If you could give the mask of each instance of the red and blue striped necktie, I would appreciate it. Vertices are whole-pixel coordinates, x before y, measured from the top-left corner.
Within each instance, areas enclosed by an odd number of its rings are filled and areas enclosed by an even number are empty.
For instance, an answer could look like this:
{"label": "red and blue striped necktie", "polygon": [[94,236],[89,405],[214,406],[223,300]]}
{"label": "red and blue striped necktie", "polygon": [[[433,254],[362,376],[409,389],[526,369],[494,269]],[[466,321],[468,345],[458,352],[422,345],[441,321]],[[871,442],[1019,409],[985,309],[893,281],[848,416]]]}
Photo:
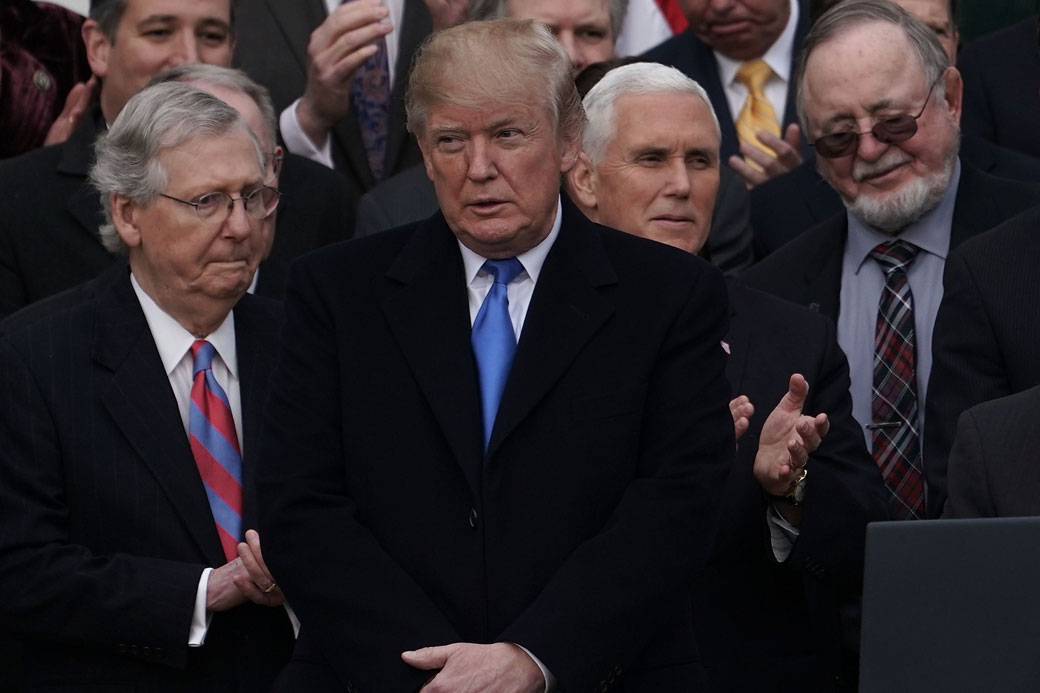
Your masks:
{"label": "red and blue striped necktie", "polygon": [[228,561],[237,557],[237,544],[242,538],[242,462],[237,433],[228,399],[212,372],[212,362],[216,351],[212,344],[204,340],[196,340],[191,347],[193,358],[193,381],[189,414],[189,440],[206,492],[224,553]]}

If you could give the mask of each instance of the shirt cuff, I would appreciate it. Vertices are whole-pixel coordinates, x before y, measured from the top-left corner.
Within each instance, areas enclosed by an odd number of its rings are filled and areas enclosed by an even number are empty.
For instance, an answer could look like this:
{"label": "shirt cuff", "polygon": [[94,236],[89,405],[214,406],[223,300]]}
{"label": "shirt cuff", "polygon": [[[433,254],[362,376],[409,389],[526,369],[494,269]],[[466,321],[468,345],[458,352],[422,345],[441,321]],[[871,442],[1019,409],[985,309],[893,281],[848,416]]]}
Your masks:
{"label": "shirt cuff", "polygon": [[300,99],[298,99],[280,113],[279,126],[283,141],[291,153],[310,159],[331,169],[335,168],[332,160],[331,149],[331,139],[327,134],[321,146],[316,146],[303,131],[297,119],[296,112]]}
{"label": "shirt cuff", "polygon": [[545,693],[554,693],[556,690],[556,679],[543,663],[529,650],[525,647],[516,643],[512,643],[514,644],[525,652],[535,663],[537,665],[543,676],[545,681]]}
{"label": "shirt cuff", "polygon": [[771,503],[767,509],[767,523],[769,527],[772,551],[777,561],[782,563],[788,559],[793,548],[793,544],[799,535],[799,529],[787,521]]}
{"label": "shirt cuff", "polygon": [[208,567],[203,570],[198,585],[189,634],[188,647],[198,647],[203,646],[213,615],[206,610],[208,580],[213,568]]}
{"label": "shirt cuff", "polygon": [[298,638],[300,627],[300,621],[291,607],[288,602],[284,602],[283,605],[292,626],[294,634],[294,638]]}

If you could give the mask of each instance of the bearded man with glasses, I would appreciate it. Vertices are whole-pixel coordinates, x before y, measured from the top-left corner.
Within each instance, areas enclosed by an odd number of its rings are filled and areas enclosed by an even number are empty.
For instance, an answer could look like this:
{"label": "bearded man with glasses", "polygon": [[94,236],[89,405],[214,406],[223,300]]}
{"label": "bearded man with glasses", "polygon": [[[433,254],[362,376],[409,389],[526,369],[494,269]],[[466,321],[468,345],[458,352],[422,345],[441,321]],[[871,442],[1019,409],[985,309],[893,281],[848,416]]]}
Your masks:
{"label": "bearded man with glasses", "polygon": [[124,258],[89,282],[28,307],[0,324],[0,585],[7,595],[0,607],[0,632],[12,634],[22,647],[21,690],[66,690],[106,686],[159,692],[268,690],[292,651],[293,629],[281,591],[265,565],[255,524],[254,473],[261,421],[282,320],[278,302],[246,294],[267,245],[261,229],[280,201],[258,139],[240,112],[214,95],[183,83],[148,86],[130,99],[98,146],[90,177],[104,207],[103,243]]}
{"label": "bearded man with glasses", "polygon": [[932,507],[933,490],[926,485],[928,460],[923,459],[924,406],[931,363],[932,330],[942,293],[942,277],[947,253],[968,237],[989,229],[1040,200],[1040,187],[988,176],[959,160],[962,82],[932,28],[888,0],[848,0],[825,12],[809,32],[798,69],[798,110],[803,129],[816,151],[819,171],[841,197],[846,210],[780,248],[744,275],[751,285],[814,308],[837,321],[838,340],[849,359],[854,416],[864,428],[865,439],[890,489],[890,510],[895,518],[915,519],[939,512]]}

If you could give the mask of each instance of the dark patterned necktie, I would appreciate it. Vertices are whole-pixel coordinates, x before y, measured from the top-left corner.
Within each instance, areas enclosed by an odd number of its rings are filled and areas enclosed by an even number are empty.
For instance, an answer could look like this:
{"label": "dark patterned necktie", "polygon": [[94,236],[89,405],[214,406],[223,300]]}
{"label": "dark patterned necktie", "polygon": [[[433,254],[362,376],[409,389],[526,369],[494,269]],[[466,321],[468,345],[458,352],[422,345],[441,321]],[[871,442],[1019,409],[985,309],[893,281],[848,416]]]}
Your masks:
{"label": "dark patterned necktie", "polygon": [[191,347],[193,358],[193,382],[189,412],[189,440],[209,502],[225,556],[229,562],[237,556],[237,545],[242,539],[242,462],[238,438],[228,398],[212,373],[212,361],[216,352],[212,344],[203,340],[196,340]]}
{"label": "dark patterned necktie", "polygon": [[919,434],[918,403],[916,388],[916,351],[913,297],[906,273],[919,248],[903,241],[891,241],[878,246],[869,253],[885,273],[885,283],[881,296],[876,324],[872,398],[872,452],[890,492],[890,509],[895,519],[918,519],[924,516],[924,485]]}
{"label": "dark patterned necktie", "polygon": [[386,39],[381,37],[375,43],[377,50],[358,68],[351,90],[352,105],[357,116],[370,169],[376,182],[383,180],[391,94]]}
{"label": "dark patterned necktie", "polygon": [[509,313],[507,286],[525,269],[516,257],[502,260],[487,260],[483,267],[495,279],[478,312],[473,324],[471,340],[477,366],[481,395],[484,449],[486,453],[502,394],[511,368],[517,340]]}

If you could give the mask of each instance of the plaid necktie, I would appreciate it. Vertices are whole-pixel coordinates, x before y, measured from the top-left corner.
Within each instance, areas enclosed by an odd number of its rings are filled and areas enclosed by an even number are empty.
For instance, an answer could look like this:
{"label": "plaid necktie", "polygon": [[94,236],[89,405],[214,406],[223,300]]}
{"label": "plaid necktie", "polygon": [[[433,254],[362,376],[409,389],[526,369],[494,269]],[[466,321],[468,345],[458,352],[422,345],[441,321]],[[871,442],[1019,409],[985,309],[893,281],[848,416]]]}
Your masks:
{"label": "plaid necktie", "polygon": [[352,103],[358,119],[370,169],[376,182],[383,180],[391,96],[386,40],[381,36],[375,43],[377,50],[358,68],[351,90]]}
{"label": "plaid necktie", "polygon": [[907,278],[907,270],[920,249],[903,241],[892,241],[876,246],[869,255],[880,264],[885,277],[876,323],[872,403],[872,452],[891,494],[890,507],[893,517],[899,519],[920,519],[924,511],[924,486],[919,435],[918,403],[916,389],[916,351],[912,293]]}
{"label": "plaid necktie", "polygon": [[225,556],[229,561],[237,557],[237,544],[242,538],[242,461],[236,429],[226,395],[214,376],[211,368],[216,349],[208,341],[196,340],[191,347],[193,358],[193,380],[189,416],[189,440],[206,492]]}
{"label": "plaid necktie", "polygon": [[[741,143],[751,145],[772,157],[776,156],[775,152],[761,143],[755,135],[760,131],[765,131],[779,137],[780,133],[779,122],[772,106],[765,94],[764,87],[769,78],[774,73],[766,62],[760,59],[743,62],[736,74],[736,79],[747,87],[749,93],[735,124],[738,138]],[[760,170],[759,166],[749,160],[748,163],[754,168]]]}
{"label": "plaid necktie", "polygon": [[519,260],[514,257],[503,260],[487,260],[482,267],[493,276],[494,281],[475,318],[471,336],[471,342],[476,360],[481,394],[484,449],[486,453],[499,404],[512,363],[517,341],[509,313],[507,287],[524,269]]}

